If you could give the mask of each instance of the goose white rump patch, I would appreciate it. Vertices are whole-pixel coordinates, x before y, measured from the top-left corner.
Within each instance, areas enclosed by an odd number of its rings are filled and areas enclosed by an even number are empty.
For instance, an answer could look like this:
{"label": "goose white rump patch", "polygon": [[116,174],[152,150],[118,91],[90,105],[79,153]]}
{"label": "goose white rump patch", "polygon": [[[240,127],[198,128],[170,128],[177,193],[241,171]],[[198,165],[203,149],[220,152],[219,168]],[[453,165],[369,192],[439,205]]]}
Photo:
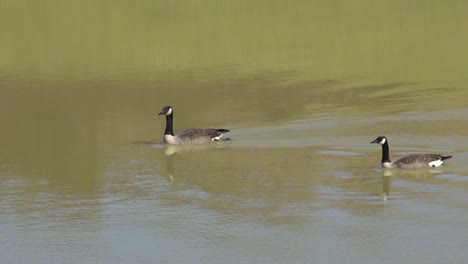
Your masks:
{"label": "goose white rump patch", "polygon": [[218,141],[222,138],[223,134],[220,135],[216,137],[214,137],[210,140],[214,141]]}
{"label": "goose white rump patch", "polygon": [[429,166],[432,167],[438,167],[442,165],[443,163],[444,162],[440,159],[438,160],[436,160],[428,163]]}

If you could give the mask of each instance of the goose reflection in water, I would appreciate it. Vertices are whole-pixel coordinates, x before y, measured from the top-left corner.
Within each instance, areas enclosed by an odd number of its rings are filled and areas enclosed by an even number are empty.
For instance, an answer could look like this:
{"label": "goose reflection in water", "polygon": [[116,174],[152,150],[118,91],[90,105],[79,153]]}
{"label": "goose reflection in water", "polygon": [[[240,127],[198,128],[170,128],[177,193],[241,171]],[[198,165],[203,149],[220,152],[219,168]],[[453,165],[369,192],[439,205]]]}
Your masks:
{"label": "goose reflection in water", "polygon": [[430,179],[439,174],[443,173],[443,171],[439,169],[431,168],[433,169],[406,170],[395,170],[384,168],[382,168],[382,196],[384,201],[387,201],[390,193],[391,179],[395,177],[401,178],[403,180],[413,181],[417,181]]}
{"label": "goose reflection in water", "polygon": [[167,174],[170,180],[174,182],[174,165],[175,159],[178,155],[177,154],[183,155],[192,152],[197,152],[208,151],[211,149],[221,149],[225,147],[225,143],[218,142],[220,143],[210,144],[186,145],[179,145],[163,144],[163,152],[165,156],[166,162]]}

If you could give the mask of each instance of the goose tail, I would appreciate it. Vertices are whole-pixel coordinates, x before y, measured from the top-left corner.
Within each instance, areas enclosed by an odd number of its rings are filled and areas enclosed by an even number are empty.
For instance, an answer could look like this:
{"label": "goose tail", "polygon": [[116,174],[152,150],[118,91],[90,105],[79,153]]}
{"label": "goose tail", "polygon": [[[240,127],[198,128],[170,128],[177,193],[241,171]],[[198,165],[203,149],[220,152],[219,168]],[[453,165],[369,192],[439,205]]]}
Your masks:
{"label": "goose tail", "polygon": [[441,156],[441,159],[442,161],[448,159],[452,158],[452,156],[450,155],[446,156]]}

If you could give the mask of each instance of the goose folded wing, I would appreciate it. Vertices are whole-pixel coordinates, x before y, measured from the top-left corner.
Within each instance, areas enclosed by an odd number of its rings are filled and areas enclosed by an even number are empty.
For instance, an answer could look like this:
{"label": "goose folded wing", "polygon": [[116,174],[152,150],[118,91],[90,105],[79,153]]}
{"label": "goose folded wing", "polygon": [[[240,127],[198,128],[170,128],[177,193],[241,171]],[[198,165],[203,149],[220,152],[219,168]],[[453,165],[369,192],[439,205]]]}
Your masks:
{"label": "goose folded wing", "polygon": [[226,129],[214,129],[211,128],[207,129],[189,129],[181,131],[177,133],[177,137],[190,139],[194,139],[202,137],[205,138],[213,138],[221,136],[224,132],[225,133],[230,131]]}
{"label": "goose folded wing", "polygon": [[427,164],[427,163],[441,159],[441,155],[437,154],[413,154],[406,156],[398,160],[399,163],[404,164],[417,164],[415,163]]}

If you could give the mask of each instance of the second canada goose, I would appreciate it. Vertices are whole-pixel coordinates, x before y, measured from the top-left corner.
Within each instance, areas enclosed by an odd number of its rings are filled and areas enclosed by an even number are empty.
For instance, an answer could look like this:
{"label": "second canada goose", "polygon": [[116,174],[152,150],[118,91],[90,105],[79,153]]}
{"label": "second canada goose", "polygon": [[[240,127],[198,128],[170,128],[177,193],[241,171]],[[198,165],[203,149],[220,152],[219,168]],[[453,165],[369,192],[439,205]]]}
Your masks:
{"label": "second canada goose", "polygon": [[182,145],[199,144],[212,142],[221,140],[223,134],[230,131],[227,129],[216,129],[212,128],[202,129],[187,129],[174,134],[173,129],[173,108],[170,106],[164,106],[159,115],[166,115],[166,126],[163,139],[165,143],[176,145]]}
{"label": "second canada goose", "polygon": [[443,164],[443,160],[451,158],[453,156],[445,156],[438,154],[411,154],[398,159],[394,161],[390,161],[390,157],[388,139],[384,136],[380,136],[370,143],[379,143],[382,147],[382,158],[381,163],[382,167],[387,168],[413,169],[434,167],[438,167]]}

